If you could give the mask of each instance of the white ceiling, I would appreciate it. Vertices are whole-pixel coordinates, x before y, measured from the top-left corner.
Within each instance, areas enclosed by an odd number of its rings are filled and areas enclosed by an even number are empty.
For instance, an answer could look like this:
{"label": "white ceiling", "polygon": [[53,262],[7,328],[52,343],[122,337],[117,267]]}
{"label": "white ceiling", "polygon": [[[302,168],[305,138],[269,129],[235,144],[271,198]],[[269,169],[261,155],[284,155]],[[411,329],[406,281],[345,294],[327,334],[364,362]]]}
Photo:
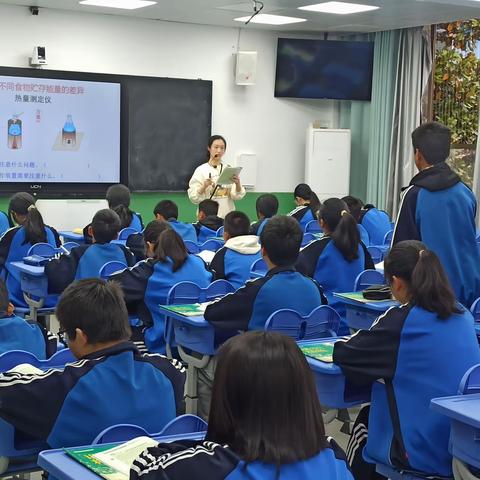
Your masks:
{"label": "white ceiling", "polygon": [[[306,18],[307,22],[280,27],[276,26],[265,26],[250,24],[247,28],[294,32],[310,32],[337,31],[362,32],[386,30],[451,21],[459,19],[480,18],[480,0],[345,0],[354,3],[359,3],[380,6],[380,10],[352,15],[343,15],[321,14],[297,10],[297,7],[317,3],[322,3],[328,0],[263,0],[265,5],[264,12]],[[131,16],[141,18],[220,26],[237,27],[244,25],[233,21],[235,17],[244,16],[253,11],[253,2],[249,0],[158,0],[156,5],[131,11],[79,5],[77,0],[0,0],[0,4],[16,5],[27,7],[31,5],[47,8],[103,14]]]}

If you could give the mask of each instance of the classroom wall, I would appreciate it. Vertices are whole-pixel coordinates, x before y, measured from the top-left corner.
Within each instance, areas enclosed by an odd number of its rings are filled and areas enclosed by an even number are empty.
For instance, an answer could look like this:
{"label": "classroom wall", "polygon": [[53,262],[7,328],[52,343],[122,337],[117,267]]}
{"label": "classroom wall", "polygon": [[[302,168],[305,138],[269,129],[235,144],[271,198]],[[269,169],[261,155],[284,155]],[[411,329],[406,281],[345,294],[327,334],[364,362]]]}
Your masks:
{"label": "classroom wall", "polygon": [[[26,67],[34,45],[45,45],[49,69],[170,77],[213,80],[213,131],[224,135],[228,142],[226,160],[233,163],[238,153],[247,152],[258,154],[259,168],[256,192],[291,192],[296,184],[303,181],[305,137],[307,125],[315,120],[334,126],[336,119],[336,110],[333,101],[276,99],[273,95],[275,70],[277,33],[242,29],[239,44],[241,50],[258,50],[258,85],[248,87],[235,85],[233,77],[234,61],[233,53],[237,50],[239,29],[146,20],[110,15],[101,15],[46,9],[41,9],[39,16],[32,16],[26,7],[0,5],[0,44],[4,46],[0,51],[0,66]],[[135,196],[141,206],[146,196]]]}

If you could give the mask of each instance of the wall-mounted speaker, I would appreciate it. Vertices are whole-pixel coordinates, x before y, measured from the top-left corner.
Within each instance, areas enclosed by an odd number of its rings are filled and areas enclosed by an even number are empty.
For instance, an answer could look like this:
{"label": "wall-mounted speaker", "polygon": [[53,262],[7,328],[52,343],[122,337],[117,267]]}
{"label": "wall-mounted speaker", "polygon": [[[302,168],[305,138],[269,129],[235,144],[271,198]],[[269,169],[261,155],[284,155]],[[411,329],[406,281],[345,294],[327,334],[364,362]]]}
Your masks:
{"label": "wall-mounted speaker", "polygon": [[238,85],[255,85],[256,81],[257,60],[258,52],[254,51],[238,51],[236,55],[235,82]]}

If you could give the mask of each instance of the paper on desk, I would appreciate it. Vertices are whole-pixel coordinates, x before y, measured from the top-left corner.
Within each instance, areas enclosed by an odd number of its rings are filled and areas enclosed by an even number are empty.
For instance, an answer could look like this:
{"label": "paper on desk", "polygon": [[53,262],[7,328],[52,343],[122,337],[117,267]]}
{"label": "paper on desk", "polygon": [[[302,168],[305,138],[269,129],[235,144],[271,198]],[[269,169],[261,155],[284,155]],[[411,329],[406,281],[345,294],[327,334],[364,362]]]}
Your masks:
{"label": "paper on desk", "polygon": [[97,453],[93,455],[97,460],[119,472],[128,476],[132,465],[135,459],[146,449],[155,446],[159,443],[150,437],[143,436],[134,439],[116,447],[110,449],[104,452]]}
{"label": "paper on desk", "polygon": [[44,372],[40,369],[30,364],[24,363],[16,366],[8,371],[8,373],[13,372],[23,374],[40,374]]}
{"label": "paper on desk", "polygon": [[203,303],[186,304],[170,305],[162,305],[162,307],[173,312],[186,316],[199,316],[204,314],[206,307],[212,302],[205,302]]}
{"label": "paper on desk", "polygon": [[231,179],[233,176],[237,176],[241,173],[242,167],[232,167],[228,166],[226,167],[225,167],[217,180],[217,185],[228,185],[233,183]]}

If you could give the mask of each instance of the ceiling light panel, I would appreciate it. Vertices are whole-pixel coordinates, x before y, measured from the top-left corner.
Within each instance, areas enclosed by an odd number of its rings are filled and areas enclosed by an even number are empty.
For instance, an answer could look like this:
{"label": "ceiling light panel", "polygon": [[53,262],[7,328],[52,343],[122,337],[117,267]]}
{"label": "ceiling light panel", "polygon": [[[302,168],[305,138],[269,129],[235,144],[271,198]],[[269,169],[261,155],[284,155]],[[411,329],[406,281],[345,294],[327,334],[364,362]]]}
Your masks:
{"label": "ceiling light panel", "polygon": [[153,5],[157,3],[156,1],[144,0],[83,0],[78,3],[82,5],[93,6],[122,9],[132,10],[141,8]]}
{"label": "ceiling light panel", "polygon": [[329,1],[329,2],[310,5],[299,7],[299,10],[311,11],[315,12],[324,13],[338,14],[342,15],[358,13],[376,10],[381,7],[376,6],[356,4],[350,3],[333,1]]}
{"label": "ceiling light panel", "polygon": [[[283,25],[304,22],[307,20],[305,19],[278,15],[266,14],[257,14],[251,21],[251,23],[263,24],[276,25]],[[248,16],[244,17],[235,18],[234,20],[240,22],[247,22],[252,16]]]}

